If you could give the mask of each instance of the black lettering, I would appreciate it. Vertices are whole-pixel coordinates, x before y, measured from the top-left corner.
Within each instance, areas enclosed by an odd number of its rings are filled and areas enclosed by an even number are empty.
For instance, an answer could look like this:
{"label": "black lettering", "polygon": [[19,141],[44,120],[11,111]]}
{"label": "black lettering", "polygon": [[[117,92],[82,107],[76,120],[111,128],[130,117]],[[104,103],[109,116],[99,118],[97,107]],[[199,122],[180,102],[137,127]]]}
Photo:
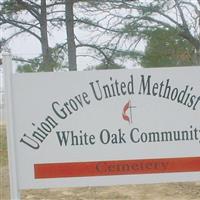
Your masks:
{"label": "black lettering", "polygon": [[145,84],[145,79],[144,75],[141,75],[141,81],[140,85],[139,94],[145,94],[146,92],[147,95],[151,95],[150,90],[150,82],[151,76],[149,75],[146,81],[146,82]]}
{"label": "black lettering", "polygon": [[53,102],[52,105],[52,107],[54,112],[59,118],[64,119],[67,117],[67,113],[65,112],[64,108],[63,108],[59,110],[59,107],[57,110],[57,104],[59,106],[60,105],[59,102],[55,101],[57,102]]}
{"label": "black lettering", "polygon": [[60,146],[64,146],[63,145],[67,146],[68,142],[69,135],[69,131],[67,131],[67,135],[66,137],[66,132],[64,131],[60,131],[62,132],[58,131],[56,132]]}
{"label": "black lettering", "polygon": [[84,100],[86,104],[90,104],[90,100],[88,98],[88,94],[84,92],[82,93],[83,99]]}
{"label": "black lettering", "polygon": [[[98,101],[102,100],[103,96],[102,97],[102,92],[99,84],[99,80],[96,80],[96,83],[98,88],[96,89],[95,90],[94,82],[91,82],[89,83],[92,89],[93,93],[95,97]],[[98,91],[99,92],[96,91],[97,89]]]}
{"label": "black lettering", "polygon": [[100,133],[100,141],[104,144],[108,144],[110,141],[110,134],[108,130],[107,129],[103,129]]}
{"label": "black lettering", "polygon": [[20,141],[21,142],[27,145],[33,149],[39,149],[40,146],[38,142],[33,139],[25,134],[24,134]]}

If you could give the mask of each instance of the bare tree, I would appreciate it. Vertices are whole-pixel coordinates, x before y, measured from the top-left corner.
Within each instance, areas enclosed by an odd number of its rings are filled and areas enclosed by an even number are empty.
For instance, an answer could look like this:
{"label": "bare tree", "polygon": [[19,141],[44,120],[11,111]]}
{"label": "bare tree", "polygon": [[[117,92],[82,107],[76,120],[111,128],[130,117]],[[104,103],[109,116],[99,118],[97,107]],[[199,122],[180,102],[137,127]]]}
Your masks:
{"label": "bare tree", "polygon": [[68,50],[68,54],[69,70],[72,71],[76,71],[77,69],[76,52],[75,36],[74,31],[74,14],[73,10],[74,4],[74,0],[65,0],[65,20],[66,26],[67,38]]}

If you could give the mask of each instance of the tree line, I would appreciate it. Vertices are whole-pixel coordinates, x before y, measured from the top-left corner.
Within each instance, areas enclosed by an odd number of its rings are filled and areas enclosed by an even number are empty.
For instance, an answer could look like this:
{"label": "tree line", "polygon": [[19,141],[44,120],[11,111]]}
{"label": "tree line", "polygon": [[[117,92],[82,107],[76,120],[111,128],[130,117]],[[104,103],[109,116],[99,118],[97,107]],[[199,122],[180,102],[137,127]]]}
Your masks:
{"label": "tree line", "polygon": [[[4,34],[0,41],[0,49],[20,35],[27,34],[40,43],[42,55],[32,59],[25,60],[22,56],[14,58],[23,63],[18,67],[18,71],[53,71],[58,70],[63,67],[71,71],[77,70],[77,60],[79,56],[85,56],[97,60],[99,64],[94,66],[97,69],[110,69],[124,67],[126,62],[138,63],[145,67],[173,66],[190,65],[200,65],[200,0],[151,0],[147,1],[143,0],[3,0],[0,4],[0,27],[3,33],[9,32],[9,34]],[[50,36],[54,30],[58,30],[65,31],[66,39],[63,43],[59,43],[54,46],[50,46]],[[80,37],[77,33],[77,28],[90,34],[87,40]],[[144,53],[137,48],[141,43],[146,45]],[[80,48],[84,54],[82,55],[77,54]],[[62,64],[64,60],[66,64]]]}

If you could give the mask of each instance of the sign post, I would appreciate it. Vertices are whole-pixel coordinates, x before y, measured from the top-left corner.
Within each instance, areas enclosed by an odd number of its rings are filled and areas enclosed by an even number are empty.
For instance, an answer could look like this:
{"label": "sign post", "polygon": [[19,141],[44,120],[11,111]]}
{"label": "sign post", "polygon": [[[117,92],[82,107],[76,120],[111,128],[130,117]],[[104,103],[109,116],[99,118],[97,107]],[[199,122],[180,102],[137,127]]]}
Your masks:
{"label": "sign post", "polygon": [[19,200],[20,198],[20,191],[18,185],[17,166],[16,161],[17,163],[16,150],[16,143],[15,132],[14,121],[13,116],[14,118],[13,105],[13,95],[12,97],[13,91],[12,78],[13,74],[12,69],[12,58],[11,54],[7,53],[6,52],[3,56],[3,65],[5,77],[5,87],[6,107],[6,126],[8,153],[9,169],[10,187],[10,191],[11,199],[14,200]]}

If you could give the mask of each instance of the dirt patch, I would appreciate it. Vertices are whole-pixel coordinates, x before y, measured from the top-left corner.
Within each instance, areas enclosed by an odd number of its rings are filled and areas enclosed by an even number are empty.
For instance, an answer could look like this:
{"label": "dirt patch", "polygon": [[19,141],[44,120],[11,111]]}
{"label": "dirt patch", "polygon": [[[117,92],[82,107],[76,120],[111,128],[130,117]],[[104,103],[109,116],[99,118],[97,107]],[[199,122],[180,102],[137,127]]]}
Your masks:
{"label": "dirt patch", "polygon": [[108,187],[94,187],[72,188],[56,189],[34,190],[28,190],[22,192],[22,199],[25,200],[67,200],[125,200],[200,200],[200,183],[174,183],[172,184],[163,184],[141,185],[114,186]]}
{"label": "dirt patch", "polygon": [[1,165],[0,170],[0,199],[2,200],[6,200],[10,199],[9,190],[9,181],[8,172],[8,168],[7,166],[3,166],[3,168]]}

